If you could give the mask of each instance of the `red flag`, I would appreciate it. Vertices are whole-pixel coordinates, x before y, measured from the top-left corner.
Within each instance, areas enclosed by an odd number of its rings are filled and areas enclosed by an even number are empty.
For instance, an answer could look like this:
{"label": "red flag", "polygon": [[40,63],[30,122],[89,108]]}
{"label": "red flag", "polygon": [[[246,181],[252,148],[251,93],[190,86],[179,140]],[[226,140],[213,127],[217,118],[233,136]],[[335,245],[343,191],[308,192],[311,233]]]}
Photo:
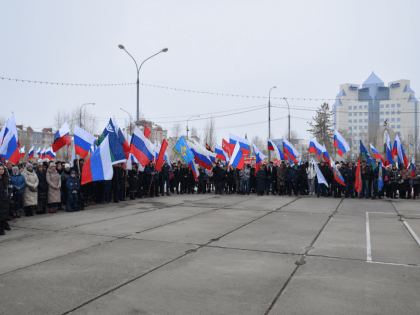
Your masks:
{"label": "red flag", "polygon": [[213,152],[210,146],[206,143],[206,149],[211,152],[213,153]]}
{"label": "red flag", "polygon": [[222,143],[222,147],[223,151],[227,153],[229,157],[231,157],[235,146],[234,144],[232,148],[230,144],[231,143],[229,143],[225,140],[223,138]]}
{"label": "red flag", "polygon": [[355,177],[356,177],[354,189],[360,194],[362,189],[362,181],[360,168],[361,166],[360,162],[360,158],[359,158],[357,167]]}
{"label": "red flag", "polygon": [[151,132],[147,127],[146,125],[144,128],[144,134],[147,139],[149,139],[149,137],[151,133]]}
{"label": "red flag", "polygon": [[168,144],[165,138],[162,143],[158,158],[156,162],[156,164],[155,168],[160,172],[162,169],[163,162],[164,158],[164,155],[166,151]]}

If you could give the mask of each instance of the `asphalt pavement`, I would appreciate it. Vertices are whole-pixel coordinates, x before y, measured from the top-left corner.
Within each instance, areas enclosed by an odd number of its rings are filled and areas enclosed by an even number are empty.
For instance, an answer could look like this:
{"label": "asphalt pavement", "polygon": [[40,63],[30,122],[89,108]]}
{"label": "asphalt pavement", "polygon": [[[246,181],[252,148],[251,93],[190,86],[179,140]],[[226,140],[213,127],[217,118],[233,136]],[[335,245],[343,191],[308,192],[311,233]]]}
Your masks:
{"label": "asphalt pavement", "polygon": [[10,224],[13,230],[0,237],[0,314],[155,314],[159,315],[234,314],[320,314],[324,315],[377,314],[420,314],[420,202],[416,200],[368,200],[304,197],[240,195],[188,195],[184,194],[92,206],[83,211],[71,213],[63,212],[12,220]]}

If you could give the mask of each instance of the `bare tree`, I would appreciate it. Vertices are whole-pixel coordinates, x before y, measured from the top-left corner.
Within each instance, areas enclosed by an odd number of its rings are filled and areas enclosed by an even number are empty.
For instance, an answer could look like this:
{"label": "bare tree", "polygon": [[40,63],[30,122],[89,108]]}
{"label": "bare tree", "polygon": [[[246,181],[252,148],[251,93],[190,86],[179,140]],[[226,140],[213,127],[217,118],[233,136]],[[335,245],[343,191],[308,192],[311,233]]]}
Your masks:
{"label": "bare tree", "polygon": [[[252,143],[256,145],[259,150],[265,155],[268,155],[268,150],[267,141],[265,141],[262,139],[257,135],[252,138]],[[255,156],[255,152],[252,153],[254,153]],[[253,147],[252,150],[253,151]]]}
{"label": "bare tree", "polygon": [[332,141],[334,136],[333,121],[332,122],[333,112],[329,108],[329,103],[323,103],[320,108],[316,112],[316,116],[311,119],[314,120],[308,123],[311,128],[307,130],[314,136],[319,143],[325,145],[328,152],[332,152],[333,147],[333,143]]}
{"label": "bare tree", "polygon": [[287,129],[283,135],[283,138],[288,139],[291,144],[295,146],[297,143],[298,145],[298,139],[299,141],[300,137],[297,131],[293,130],[290,131],[290,141],[288,138],[288,131]]}
{"label": "bare tree", "polygon": [[179,138],[181,134],[182,127],[181,123],[174,123],[171,130],[172,137]]}
{"label": "bare tree", "polygon": [[7,121],[5,117],[1,116],[0,117],[0,126],[1,126],[5,125]]}
{"label": "bare tree", "polygon": [[204,144],[208,144],[214,151],[214,147],[217,141],[217,138],[215,130],[215,122],[214,118],[209,118],[206,123],[204,131]]}
{"label": "bare tree", "polygon": [[198,137],[198,135],[196,127],[192,126],[194,127],[191,127],[191,137]]}

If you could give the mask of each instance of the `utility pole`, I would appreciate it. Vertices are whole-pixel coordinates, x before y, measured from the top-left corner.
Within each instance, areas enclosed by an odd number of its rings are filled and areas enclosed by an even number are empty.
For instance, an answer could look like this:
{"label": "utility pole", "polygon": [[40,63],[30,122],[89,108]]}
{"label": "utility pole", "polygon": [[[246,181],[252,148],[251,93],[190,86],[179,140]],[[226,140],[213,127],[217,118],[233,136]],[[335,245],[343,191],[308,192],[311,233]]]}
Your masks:
{"label": "utility pole", "polygon": [[[268,111],[268,137],[271,141],[271,105],[270,101],[271,95],[271,90],[274,88],[276,88],[276,86],[272,86],[274,87],[270,88],[269,93]],[[270,162],[271,158],[271,152],[272,151],[268,150],[268,162]]]}

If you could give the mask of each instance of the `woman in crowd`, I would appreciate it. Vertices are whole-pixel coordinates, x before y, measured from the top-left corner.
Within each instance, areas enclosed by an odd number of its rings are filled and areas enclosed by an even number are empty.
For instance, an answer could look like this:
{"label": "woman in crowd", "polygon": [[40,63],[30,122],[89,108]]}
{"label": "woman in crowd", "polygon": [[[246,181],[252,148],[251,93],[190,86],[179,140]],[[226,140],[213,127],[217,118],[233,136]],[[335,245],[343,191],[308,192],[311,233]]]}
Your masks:
{"label": "woman in crowd", "polygon": [[309,163],[309,166],[307,170],[308,184],[309,195],[315,195],[315,181],[316,173],[314,165],[311,163]]}
{"label": "woman in crowd", "polygon": [[12,192],[12,188],[11,187],[9,178],[8,173],[3,165],[0,165],[0,235],[5,235],[5,230],[11,230],[7,223],[8,216],[9,214],[10,200]]}
{"label": "woman in crowd", "polygon": [[55,163],[50,163],[50,165],[48,169],[46,177],[48,185],[48,206],[50,210],[50,213],[56,213],[56,211],[55,207],[58,207],[59,204],[61,204],[61,195],[60,191],[61,185],[61,180],[59,175],[56,169],[56,167]]}
{"label": "woman in crowd", "polygon": [[260,167],[258,171],[256,176],[257,178],[257,187],[258,195],[260,196],[264,195],[264,192],[266,188],[266,172],[264,168],[264,165],[260,165]]}
{"label": "woman in crowd", "polygon": [[13,217],[16,218],[20,218],[20,206],[22,199],[22,198],[24,191],[24,187],[26,186],[26,182],[24,177],[20,172],[18,167],[14,166],[12,169],[13,173],[10,177],[11,184],[13,188],[13,196],[14,202]]}
{"label": "woman in crowd", "polygon": [[37,210],[37,206],[38,202],[37,197],[37,189],[39,182],[37,175],[33,169],[33,165],[28,162],[22,172],[26,182],[26,185],[24,189],[23,200],[23,204],[25,212],[25,216],[33,216],[33,209]]}

